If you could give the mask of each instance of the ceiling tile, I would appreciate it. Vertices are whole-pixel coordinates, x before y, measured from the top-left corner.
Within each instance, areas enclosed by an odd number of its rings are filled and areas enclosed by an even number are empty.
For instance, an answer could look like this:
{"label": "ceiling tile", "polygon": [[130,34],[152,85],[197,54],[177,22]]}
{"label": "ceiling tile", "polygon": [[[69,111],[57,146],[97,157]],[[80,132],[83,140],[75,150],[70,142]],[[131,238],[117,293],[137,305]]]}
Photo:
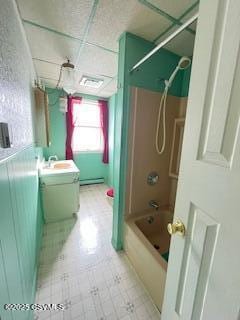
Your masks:
{"label": "ceiling tile", "polygon": [[101,97],[105,98],[109,98],[115,94],[115,92],[107,91],[101,91],[101,93],[99,93]]}
{"label": "ceiling tile", "polygon": [[[82,78],[83,75],[88,75],[86,76],[94,77],[94,75],[88,73],[88,74],[77,71],[76,76],[76,90],[79,94],[83,93],[96,96],[103,97],[111,96],[115,91],[114,87],[112,86],[108,87],[108,83],[112,80],[107,77],[100,77],[103,81],[102,88],[107,88],[108,88],[108,95],[105,92],[103,96],[102,93],[99,89],[81,86],[79,83]],[[38,73],[39,78],[41,79],[45,86],[52,87],[50,88],[55,88],[57,84],[58,80],[59,73],[57,73],[57,69],[54,67],[58,67],[53,65],[52,64],[52,68],[48,66],[48,69],[46,63],[38,62],[40,61],[35,62],[35,63]],[[50,72],[51,68],[52,70],[52,75]],[[60,81],[60,88],[62,87]]]}
{"label": "ceiling tile", "polygon": [[117,73],[118,57],[118,55],[114,53],[107,51],[91,45],[85,45],[79,59],[78,67],[81,71],[90,73],[97,76],[98,75],[102,75],[111,77],[115,77]]}
{"label": "ceiling tile", "polygon": [[59,77],[60,69],[60,65],[58,65],[41,61],[34,59],[33,61],[36,68],[37,73],[38,77],[44,78],[47,79],[53,79],[57,81]]}
{"label": "ceiling tile", "polygon": [[41,29],[37,27],[26,24],[24,24],[32,55],[33,58],[37,58],[45,60],[59,64],[61,64],[66,61],[67,56],[72,62],[76,58],[78,50],[80,45],[80,41],[67,38],[51,32]]}
{"label": "ceiling tile", "polygon": [[[97,10],[86,41],[106,48],[107,50],[102,49],[89,43],[84,46],[81,52],[78,67],[78,79],[82,74],[105,79],[102,89],[97,89],[85,88],[80,86],[79,90],[85,93],[92,94],[104,97],[110,96],[116,92],[117,83],[116,79],[111,81],[111,78],[115,78],[117,74],[117,67],[118,55],[107,49],[118,51],[118,40],[120,35],[125,31],[131,32],[148,40],[152,41],[172,24],[169,20],[163,17],[158,13],[136,0],[99,0]],[[22,18],[73,36],[81,39],[92,8],[93,0],[17,0],[21,12]],[[28,23],[24,23],[33,58],[38,58],[34,61],[38,75],[51,85],[55,87],[59,74],[60,66],[68,57],[74,64],[82,41],[62,36],[56,33],[48,31],[32,25]],[[193,55],[194,36],[188,32],[184,31],[164,47],[180,55]],[[177,18],[191,6],[196,0],[167,1],[163,0],[145,0]],[[184,22],[196,12],[199,8],[195,7],[182,21]],[[176,26],[169,31],[164,37],[158,40],[158,44],[178,27]],[[40,60],[48,61],[53,63],[48,63]],[[191,25],[195,29],[195,24]]]}
{"label": "ceiling tile", "polygon": [[[194,47],[195,36],[187,31],[183,31],[173,39],[166,45],[163,47],[181,56],[185,56],[184,55],[188,56],[192,56]],[[174,29],[172,29],[172,31],[170,33],[174,31]],[[165,36],[167,37],[168,35],[166,34]],[[157,42],[161,42],[161,40]]]}
{"label": "ceiling tile", "polygon": [[[165,34],[165,32],[162,37],[161,34],[162,34],[161,32],[157,38],[156,44],[164,40],[165,39],[176,30],[180,26],[172,24],[170,30]],[[198,5],[196,5],[185,17],[181,19],[182,24],[183,23],[187,21],[189,19],[196,13],[198,12]],[[194,22],[189,26],[192,30],[196,30],[196,22]],[[160,38],[158,37],[161,36]]]}
{"label": "ceiling tile", "polygon": [[120,36],[124,31],[128,31],[151,41],[171,24],[166,18],[165,18],[135,0],[100,0],[97,11],[92,24],[89,35],[87,40],[92,43],[94,43],[116,51],[118,50],[118,40]]}
{"label": "ceiling tile", "polygon": [[55,88],[57,84],[57,80],[42,78],[44,77],[40,77],[40,78],[42,82],[45,86],[45,87],[54,88]]}
{"label": "ceiling tile", "polygon": [[[193,54],[193,50],[194,46],[195,36],[187,31],[183,31],[167,44],[164,48],[165,48],[177,54],[181,55],[185,55],[192,56]],[[176,29],[180,27],[176,25],[171,29],[163,36],[157,40],[157,44],[164,40],[165,39],[176,30]],[[185,22],[189,19],[196,13],[198,12],[198,5],[193,9],[180,21]],[[190,25],[191,29],[196,30],[196,26],[197,22],[195,21]]]}
{"label": "ceiling tile", "polygon": [[92,0],[83,0],[85,1],[76,0],[17,0],[20,12],[22,18],[53,29],[66,33],[75,37],[83,38],[83,33],[89,17],[94,1]]}
{"label": "ceiling tile", "polygon": [[[198,4],[194,9],[190,12],[180,21],[185,22],[189,19],[196,13],[198,12],[199,8]],[[192,23],[189,27],[195,31],[196,31],[197,21],[196,21]]]}
{"label": "ceiling tile", "polygon": [[[93,75],[80,72],[77,72],[76,83],[76,92],[80,94],[83,93],[92,95],[104,98],[111,96],[115,91],[111,89],[110,87],[111,91],[108,90],[106,94],[105,89],[104,92],[103,92],[98,89],[85,87],[80,85],[79,82],[82,78],[83,75],[93,76]],[[43,70],[43,66],[41,66],[41,70],[39,72],[39,64],[38,66],[39,78],[41,79],[45,86],[52,88],[55,88],[57,84],[57,79],[52,79],[50,74],[44,74]],[[109,82],[109,78],[103,77],[100,78],[103,80],[102,88],[106,87]],[[60,84],[60,89],[61,87],[61,82]],[[47,77],[50,76],[49,78]]]}
{"label": "ceiling tile", "polygon": [[193,22],[190,26],[189,24],[189,27],[196,32],[197,25],[197,21]]}
{"label": "ceiling tile", "polygon": [[146,0],[146,2],[148,2],[158,8],[164,11],[175,18],[177,18],[177,19],[189,8],[195,3],[196,3],[196,0],[179,0],[175,1],[157,0]]}
{"label": "ceiling tile", "polygon": [[103,92],[107,92],[111,93],[111,95],[115,94],[117,90],[117,79],[115,78],[113,79],[107,83],[107,85],[101,87],[103,88],[99,90],[100,95]]}
{"label": "ceiling tile", "polygon": [[108,82],[108,84],[101,89],[98,94],[102,96],[103,97],[110,97],[116,93],[117,91],[117,78],[113,78],[115,79],[112,79],[112,81]]}

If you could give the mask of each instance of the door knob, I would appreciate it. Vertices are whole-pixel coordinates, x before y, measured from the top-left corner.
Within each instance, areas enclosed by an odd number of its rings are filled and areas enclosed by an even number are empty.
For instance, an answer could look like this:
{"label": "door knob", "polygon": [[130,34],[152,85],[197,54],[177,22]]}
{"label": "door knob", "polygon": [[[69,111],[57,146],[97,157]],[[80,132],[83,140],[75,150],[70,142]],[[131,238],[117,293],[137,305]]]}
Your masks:
{"label": "door knob", "polygon": [[175,220],[177,221],[171,224],[170,222],[167,226],[167,229],[170,235],[178,234],[182,236],[186,235],[185,234],[185,227],[181,220],[177,219],[179,220]]}

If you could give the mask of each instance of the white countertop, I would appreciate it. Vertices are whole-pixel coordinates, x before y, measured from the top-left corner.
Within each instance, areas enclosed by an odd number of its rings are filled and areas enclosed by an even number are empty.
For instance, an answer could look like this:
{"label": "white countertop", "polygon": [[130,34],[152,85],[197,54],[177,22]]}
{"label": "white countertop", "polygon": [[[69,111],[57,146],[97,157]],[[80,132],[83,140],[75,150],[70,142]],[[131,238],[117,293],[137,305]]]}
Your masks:
{"label": "white countertop", "polygon": [[[49,176],[62,174],[79,173],[80,171],[75,164],[73,160],[64,160],[60,161],[52,161],[51,166],[52,167],[48,167],[48,163],[46,162],[43,163],[41,167],[40,165],[39,171],[39,175],[40,177],[45,176]],[[70,165],[68,168],[54,168],[54,165],[59,164],[63,164],[66,163]]]}

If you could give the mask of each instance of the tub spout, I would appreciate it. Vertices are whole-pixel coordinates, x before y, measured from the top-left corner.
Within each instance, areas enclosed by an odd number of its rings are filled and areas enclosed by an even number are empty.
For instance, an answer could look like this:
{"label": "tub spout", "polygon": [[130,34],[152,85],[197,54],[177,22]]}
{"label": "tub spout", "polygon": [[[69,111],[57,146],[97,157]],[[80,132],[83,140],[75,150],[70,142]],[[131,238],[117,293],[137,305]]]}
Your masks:
{"label": "tub spout", "polygon": [[149,206],[155,209],[156,210],[160,209],[159,208],[159,204],[154,200],[150,200],[149,202]]}

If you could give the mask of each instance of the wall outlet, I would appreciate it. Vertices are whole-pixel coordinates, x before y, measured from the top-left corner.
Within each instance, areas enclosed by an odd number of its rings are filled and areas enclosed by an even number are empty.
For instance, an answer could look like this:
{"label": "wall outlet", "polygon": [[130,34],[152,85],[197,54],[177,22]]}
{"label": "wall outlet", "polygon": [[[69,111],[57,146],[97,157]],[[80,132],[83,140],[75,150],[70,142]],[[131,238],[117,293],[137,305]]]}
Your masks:
{"label": "wall outlet", "polygon": [[0,147],[5,148],[10,148],[11,146],[9,134],[8,125],[9,124],[1,122],[0,125]]}

